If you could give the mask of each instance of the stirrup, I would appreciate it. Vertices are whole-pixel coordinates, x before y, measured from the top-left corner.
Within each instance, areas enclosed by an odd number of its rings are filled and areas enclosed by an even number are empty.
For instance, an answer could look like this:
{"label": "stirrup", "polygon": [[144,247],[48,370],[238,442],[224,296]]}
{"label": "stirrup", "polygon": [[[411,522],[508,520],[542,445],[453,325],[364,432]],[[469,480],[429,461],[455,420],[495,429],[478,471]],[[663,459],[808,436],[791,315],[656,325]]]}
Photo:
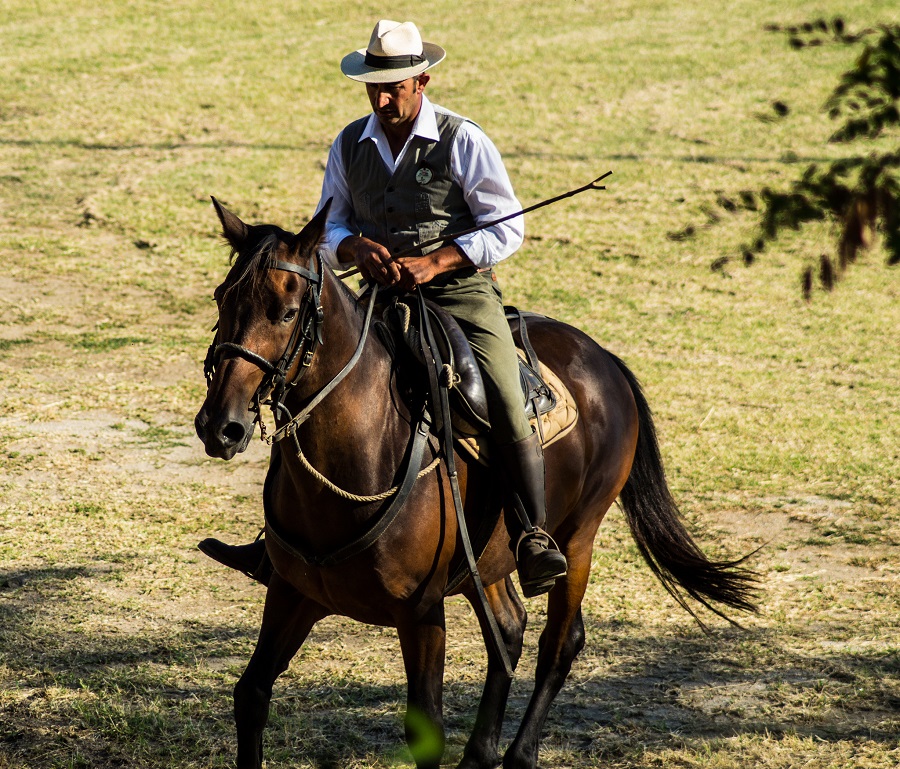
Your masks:
{"label": "stirrup", "polygon": [[538,526],[534,526],[528,530],[523,530],[517,540],[514,550],[514,554],[517,564],[519,557],[519,549],[522,543],[529,537],[535,535],[543,535],[547,540],[549,544],[547,549],[552,551],[561,552],[559,546],[547,531]]}
{"label": "stirrup", "polygon": [[[567,562],[556,542],[548,533],[539,527],[533,527],[527,531],[523,531],[517,541],[514,552],[520,585],[524,596],[528,598],[535,597],[551,590],[559,579],[567,575]],[[561,570],[551,574],[545,574],[529,579],[524,578],[521,567],[520,554],[520,549],[523,542],[534,535],[539,535],[547,541],[546,552],[556,552],[562,561]]]}

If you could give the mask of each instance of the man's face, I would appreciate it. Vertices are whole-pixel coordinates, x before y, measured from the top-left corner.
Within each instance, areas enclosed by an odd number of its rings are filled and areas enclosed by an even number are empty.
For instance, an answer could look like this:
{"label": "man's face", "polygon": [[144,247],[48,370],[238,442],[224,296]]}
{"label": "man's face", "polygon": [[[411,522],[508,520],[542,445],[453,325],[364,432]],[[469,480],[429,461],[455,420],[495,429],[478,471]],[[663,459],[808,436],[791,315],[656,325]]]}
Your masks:
{"label": "man's face", "polygon": [[366,85],[367,92],[373,111],[384,128],[398,128],[412,125],[418,115],[421,102],[421,95],[428,81],[428,75],[423,73],[417,77],[393,83],[371,83]]}

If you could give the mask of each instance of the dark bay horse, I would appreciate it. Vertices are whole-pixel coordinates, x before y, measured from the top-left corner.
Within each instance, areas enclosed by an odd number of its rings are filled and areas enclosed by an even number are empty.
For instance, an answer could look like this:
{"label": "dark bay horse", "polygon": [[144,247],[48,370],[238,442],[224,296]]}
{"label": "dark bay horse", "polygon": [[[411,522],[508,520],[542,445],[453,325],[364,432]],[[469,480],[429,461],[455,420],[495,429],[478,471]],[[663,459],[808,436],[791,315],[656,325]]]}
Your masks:
{"label": "dark bay horse", "polygon": [[[442,691],[445,651],[444,600],[449,577],[463,560],[445,464],[418,480],[393,523],[369,546],[335,567],[307,561],[285,542],[312,552],[330,552],[359,537],[382,504],[344,498],[323,482],[323,477],[355,495],[373,495],[397,485],[416,417],[399,391],[393,360],[377,335],[370,335],[352,369],[295,430],[297,445],[320,476],[314,478],[288,440],[266,478],[267,522],[267,548],[275,570],[269,584],[257,647],[234,692],[239,768],[261,767],[263,733],[275,678],[285,670],[316,622],[331,614],[397,629],[408,682],[407,738],[414,749],[416,726],[423,713],[441,735],[436,749],[412,752],[420,769],[438,767],[443,750]],[[667,485],[649,408],[636,380],[624,364],[577,329],[544,317],[529,321],[529,337],[541,360],[559,375],[578,404],[577,427],[545,450],[548,528],[568,560],[568,574],[548,593],[547,622],[541,634],[533,695],[515,739],[501,760],[505,769],[536,767],[543,720],[586,640],[580,605],[588,582],[594,536],[607,510],[619,496],[631,531],[643,558],[675,599],[689,611],[688,596],[723,616],[725,608],[752,611],[753,575],[736,561],[716,562],[706,558],[684,528]],[[368,318],[354,296],[315,255],[326,219],[324,209],[297,236],[270,225],[249,226],[214,201],[226,238],[236,254],[232,269],[215,293],[219,317],[207,397],[196,418],[196,430],[210,456],[229,459],[245,449],[255,429],[260,390],[281,386],[287,411],[294,415],[312,402],[353,357]],[[513,666],[521,653],[527,614],[510,577],[515,568],[505,528],[500,520],[478,565],[488,599]],[[512,677],[489,644],[488,669],[476,721],[459,767],[485,769],[500,765],[499,738]],[[487,468],[460,460],[458,478],[467,512],[476,511],[495,481]],[[486,634],[489,625],[469,578],[456,589],[471,601]],[[422,467],[439,457],[439,442],[429,435]],[[286,381],[272,379],[277,361],[286,369]],[[290,418],[282,412],[275,419],[282,427]]]}

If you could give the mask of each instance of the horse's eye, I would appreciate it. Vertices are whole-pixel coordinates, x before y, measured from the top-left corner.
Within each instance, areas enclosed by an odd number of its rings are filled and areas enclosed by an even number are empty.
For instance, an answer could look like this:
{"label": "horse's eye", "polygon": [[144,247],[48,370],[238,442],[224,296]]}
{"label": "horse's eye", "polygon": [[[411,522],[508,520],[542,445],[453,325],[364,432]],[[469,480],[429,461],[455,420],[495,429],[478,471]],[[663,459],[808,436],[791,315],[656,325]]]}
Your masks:
{"label": "horse's eye", "polygon": [[288,323],[292,321],[296,318],[298,310],[294,309],[290,309],[285,312],[283,318],[283,322]]}

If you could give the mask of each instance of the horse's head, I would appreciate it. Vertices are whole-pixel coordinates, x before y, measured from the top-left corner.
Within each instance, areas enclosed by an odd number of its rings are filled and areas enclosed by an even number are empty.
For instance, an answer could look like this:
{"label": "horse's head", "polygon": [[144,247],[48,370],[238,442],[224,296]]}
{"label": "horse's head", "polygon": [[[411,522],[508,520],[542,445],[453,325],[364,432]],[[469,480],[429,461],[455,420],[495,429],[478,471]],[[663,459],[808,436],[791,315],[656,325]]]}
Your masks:
{"label": "horse's head", "polygon": [[252,436],[261,402],[271,395],[279,402],[287,386],[296,379],[303,357],[316,343],[321,310],[319,303],[322,272],[315,252],[323,233],[328,209],[327,204],[296,236],[272,225],[247,225],[212,198],[225,236],[233,251],[233,265],[225,280],[214,292],[219,314],[215,337],[208,353],[205,367],[208,383],[207,396],[195,419],[195,427],[208,455],[228,459],[246,448]]}

